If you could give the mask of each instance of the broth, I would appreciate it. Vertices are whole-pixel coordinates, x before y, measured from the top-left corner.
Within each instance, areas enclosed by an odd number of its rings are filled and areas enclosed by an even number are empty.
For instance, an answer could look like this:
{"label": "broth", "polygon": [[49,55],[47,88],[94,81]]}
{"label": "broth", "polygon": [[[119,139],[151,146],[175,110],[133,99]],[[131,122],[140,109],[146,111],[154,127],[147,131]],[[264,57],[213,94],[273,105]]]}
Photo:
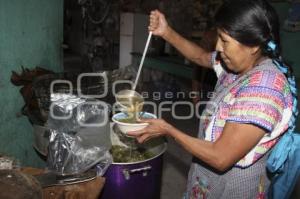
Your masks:
{"label": "broth", "polygon": [[131,146],[129,149],[125,147],[117,145],[114,145],[110,150],[111,155],[112,153],[113,161],[115,162],[124,163],[141,161],[149,159],[153,157],[154,157],[154,153],[150,152],[143,148],[132,149]]}
{"label": "broth", "polygon": [[130,124],[138,123],[137,119],[135,118],[137,117],[127,117],[129,118],[118,119],[119,122],[126,123],[132,123]]}
{"label": "broth", "polygon": [[117,121],[124,123],[131,123],[129,124],[139,123],[138,120],[139,119],[153,119],[153,117],[151,116],[143,115],[143,113],[139,116],[137,115],[134,117],[129,116],[125,118],[117,119]]}

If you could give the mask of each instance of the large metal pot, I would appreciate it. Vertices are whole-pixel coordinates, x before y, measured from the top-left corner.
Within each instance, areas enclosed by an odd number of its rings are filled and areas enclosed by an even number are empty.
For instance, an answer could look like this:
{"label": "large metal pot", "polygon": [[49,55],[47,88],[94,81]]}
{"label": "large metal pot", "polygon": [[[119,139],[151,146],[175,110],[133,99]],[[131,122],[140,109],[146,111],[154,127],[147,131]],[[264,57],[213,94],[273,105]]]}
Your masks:
{"label": "large metal pot", "polygon": [[161,182],[163,163],[163,155],[166,150],[167,146],[163,139],[156,139],[147,143],[145,147],[150,151],[156,155],[152,158],[140,162],[124,163],[112,163],[106,172],[104,176],[106,179],[104,187],[101,194],[101,199],[159,199],[160,197]]}

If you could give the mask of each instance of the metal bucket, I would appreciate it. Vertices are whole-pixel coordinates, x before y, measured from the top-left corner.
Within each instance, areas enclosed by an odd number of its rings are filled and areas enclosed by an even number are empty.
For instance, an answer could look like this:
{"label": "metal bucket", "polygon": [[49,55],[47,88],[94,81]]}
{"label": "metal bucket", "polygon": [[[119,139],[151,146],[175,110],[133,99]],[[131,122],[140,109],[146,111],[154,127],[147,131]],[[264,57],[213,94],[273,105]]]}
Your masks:
{"label": "metal bucket", "polygon": [[163,163],[163,155],[166,150],[167,146],[163,139],[158,139],[148,142],[146,148],[150,151],[156,155],[149,159],[143,161],[130,163],[112,163],[104,175],[105,179],[105,184],[101,194],[100,199],[159,199],[160,197],[161,182]]}

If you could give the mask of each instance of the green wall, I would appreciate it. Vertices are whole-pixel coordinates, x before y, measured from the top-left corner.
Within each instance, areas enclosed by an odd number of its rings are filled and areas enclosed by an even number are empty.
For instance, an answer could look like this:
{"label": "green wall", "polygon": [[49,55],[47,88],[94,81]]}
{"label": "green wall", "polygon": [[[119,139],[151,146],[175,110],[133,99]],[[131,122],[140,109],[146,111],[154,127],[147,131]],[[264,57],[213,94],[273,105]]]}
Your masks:
{"label": "green wall", "polygon": [[[299,48],[300,44],[300,32],[287,32],[283,30],[281,32],[281,36],[283,51],[283,57],[291,64],[292,64],[295,74],[300,81],[300,52]],[[278,13],[280,18],[281,25],[283,25],[285,19],[287,18],[288,14],[288,10],[290,7],[290,3],[286,3],[283,2],[279,3],[274,3],[274,6]]]}
{"label": "green wall", "polygon": [[21,161],[22,165],[38,166],[42,166],[44,163],[32,147],[33,137],[33,130],[31,125],[26,117],[20,114],[20,110],[24,104],[23,98],[19,92],[19,88],[14,86],[10,81],[11,71],[14,70],[20,73],[22,65],[27,68],[32,68],[39,66],[53,70],[58,72],[62,70],[62,52],[61,45],[63,37],[63,0],[0,0],[0,153],[14,156]]}

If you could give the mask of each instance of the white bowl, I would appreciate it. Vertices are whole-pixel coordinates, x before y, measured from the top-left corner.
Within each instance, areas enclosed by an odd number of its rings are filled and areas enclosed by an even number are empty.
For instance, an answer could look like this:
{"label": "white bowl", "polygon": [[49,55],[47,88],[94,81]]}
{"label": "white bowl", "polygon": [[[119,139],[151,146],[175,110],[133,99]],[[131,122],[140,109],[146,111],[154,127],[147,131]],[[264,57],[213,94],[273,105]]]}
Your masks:
{"label": "white bowl", "polygon": [[[150,124],[146,123],[126,123],[118,121],[120,119],[124,119],[128,117],[125,113],[121,112],[121,113],[114,114],[112,118],[112,121],[117,124],[118,127],[122,133],[127,134],[127,132],[135,131],[140,130],[144,128]],[[156,118],[158,117],[154,116],[156,115],[147,112],[143,113],[143,118],[151,119]]]}

